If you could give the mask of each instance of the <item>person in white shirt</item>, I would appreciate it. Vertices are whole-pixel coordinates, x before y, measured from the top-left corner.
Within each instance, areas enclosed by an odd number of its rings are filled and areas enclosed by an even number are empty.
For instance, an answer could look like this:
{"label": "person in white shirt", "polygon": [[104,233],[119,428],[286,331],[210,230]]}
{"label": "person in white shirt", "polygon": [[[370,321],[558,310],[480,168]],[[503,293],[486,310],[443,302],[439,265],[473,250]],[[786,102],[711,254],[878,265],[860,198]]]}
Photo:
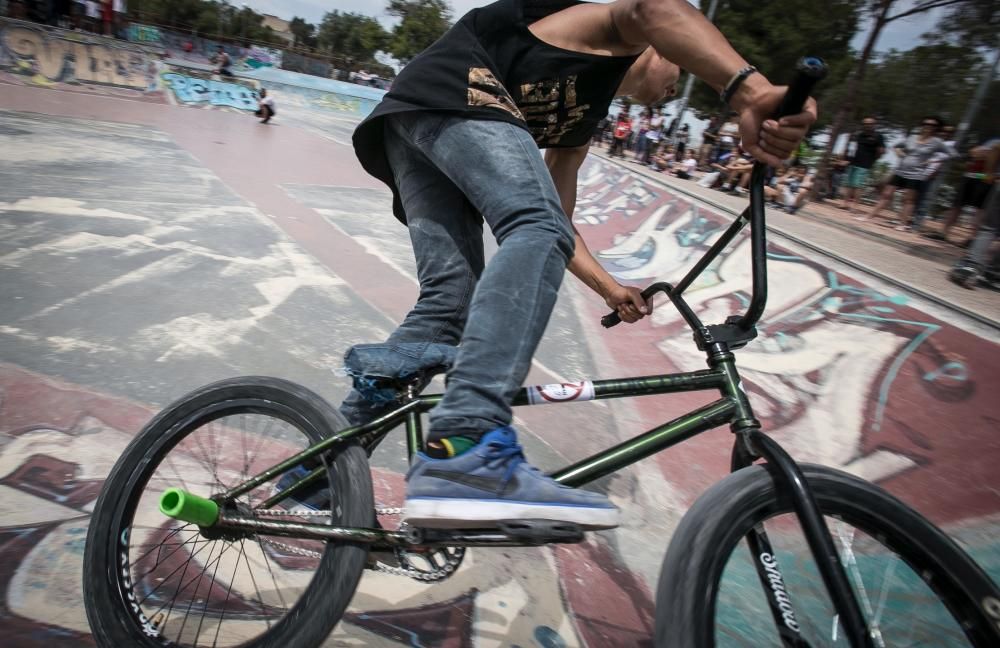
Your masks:
{"label": "person in white shirt", "polygon": [[258,109],[255,113],[255,115],[262,118],[260,122],[266,124],[275,114],[275,105],[273,97],[268,95],[266,89],[261,88],[260,92],[259,105]]}
{"label": "person in white shirt", "polygon": [[697,160],[693,157],[693,151],[689,150],[686,153],[687,157],[683,161],[679,167],[673,172],[678,178],[685,179],[690,179],[697,168],[698,164]]}

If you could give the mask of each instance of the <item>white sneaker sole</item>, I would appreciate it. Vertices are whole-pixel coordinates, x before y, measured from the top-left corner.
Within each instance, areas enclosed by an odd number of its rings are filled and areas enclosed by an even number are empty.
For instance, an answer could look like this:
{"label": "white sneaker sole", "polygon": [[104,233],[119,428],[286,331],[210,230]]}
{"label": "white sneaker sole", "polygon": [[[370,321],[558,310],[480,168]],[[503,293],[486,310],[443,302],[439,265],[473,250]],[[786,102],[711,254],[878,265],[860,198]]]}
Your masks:
{"label": "white sneaker sole", "polygon": [[595,508],[537,504],[523,502],[453,499],[421,499],[406,500],[404,507],[404,520],[411,526],[435,528],[488,528],[503,520],[518,520],[535,519],[574,523],[587,530],[607,529],[617,527],[619,523],[619,512],[617,508]]}

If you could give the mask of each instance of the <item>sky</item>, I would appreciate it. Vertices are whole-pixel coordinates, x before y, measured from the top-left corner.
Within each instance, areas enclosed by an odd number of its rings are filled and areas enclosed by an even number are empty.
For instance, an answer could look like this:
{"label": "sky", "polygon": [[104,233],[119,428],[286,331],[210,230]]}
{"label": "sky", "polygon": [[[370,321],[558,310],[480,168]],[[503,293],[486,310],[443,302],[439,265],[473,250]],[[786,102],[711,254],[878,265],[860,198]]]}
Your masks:
{"label": "sky", "polygon": [[[288,20],[297,15],[315,24],[320,22],[324,14],[335,9],[344,12],[355,12],[376,17],[386,28],[391,27],[395,19],[385,14],[386,0],[230,0],[231,4],[238,6],[244,4],[261,13],[268,13]],[[877,51],[887,51],[891,49],[907,50],[918,44],[920,35],[932,28],[942,12],[941,10],[928,12],[893,22],[882,33],[876,47]],[[474,8],[488,4],[493,0],[447,0],[453,9],[455,19]],[[867,29],[861,29],[852,44],[856,49],[860,50],[867,35]],[[905,6],[912,3],[904,0],[900,6]]]}

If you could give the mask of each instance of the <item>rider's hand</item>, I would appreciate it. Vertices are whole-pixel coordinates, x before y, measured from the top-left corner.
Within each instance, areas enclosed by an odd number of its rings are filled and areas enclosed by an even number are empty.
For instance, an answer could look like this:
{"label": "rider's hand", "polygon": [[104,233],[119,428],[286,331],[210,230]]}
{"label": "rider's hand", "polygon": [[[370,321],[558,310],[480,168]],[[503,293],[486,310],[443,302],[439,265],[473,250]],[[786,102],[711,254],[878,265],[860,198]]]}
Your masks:
{"label": "rider's hand", "polygon": [[643,299],[639,288],[616,285],[605,297],[606,304],[617,312],[622,321],[628,323],[634,323],[652,312],[652,304]]}
{"label": "rider's hand", "polygon": [[753,74],[744,81],[735,94],[731,104],[738,113],[742,147],[758,161],[777,167],[793,154],[817,117],[817,106],[815,100],[809,98],[802,112],[775,120],[772,116],[777,110],[787,90],[786,86],[772,86],[761,74]]}

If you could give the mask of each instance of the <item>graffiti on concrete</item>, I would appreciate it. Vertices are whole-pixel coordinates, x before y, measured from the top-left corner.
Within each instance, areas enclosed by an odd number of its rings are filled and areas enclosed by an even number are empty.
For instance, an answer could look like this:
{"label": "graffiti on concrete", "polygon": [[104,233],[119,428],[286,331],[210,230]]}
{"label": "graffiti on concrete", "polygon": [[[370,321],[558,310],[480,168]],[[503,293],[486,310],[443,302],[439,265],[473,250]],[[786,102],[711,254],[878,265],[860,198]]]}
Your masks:
{"label": "graffiti on concrete", "polygon": [[43,85],[58,82],[97,84],[144,90],[155,84],[156,68],[152,51],[133,44],[74,33],[61,30],[36,28],[0,21],[0,69],[31,77],[33,82]]}
{"label": "graffiti on concrete", "polygon": [[[91,646],[79,579],[89,516],[105,475],[132,437],[155,412],[130,402],[38,376],[9,365],[0,365],[0,488],[4,495],[0,507],[0,565],[0,620],[15,634],[4,636],[10,646],[39,646],[38,637],[49,637],[47,646]],[[346,617],[330,638],[354,645],[429,645],[454,647],[528,645],[557,646],[609,645],[609,638],[628,638],[621,646],[647,638],[651,627],[650,591],[633,592],[630,575],[616,573],[615,561],[605,546],[596,541],[575,547],[507,549],[502,556],[487,552],[467,556],[461,568],[449,580],[430,586],[390,574],[366,572]],[[400,505],[404,490],[403,475],[375,468],[373,475],[376,500],[385,505]],[[598,583],[605,600],[595,607],[578,595],[585,577],[587,583]],[[190,547],[176,557],[199,564]],[[636,594],[643,602],[638,612],[630,608]],[[275,563],[296,570],[296,563]]]}
{"label": "graffiti on concrete", "polygon": [[184,104],[206,104],[236,108],[242,110],[252,111],[257,109],[259,96],[256,90],[240,83],[201,78],[173,72],[168,72],[160,75],[164,82],[171,90],[176,98]]}
{"label": "graffiti on concrete", "polygon": [[[905,295],[872,287],[862,280],[833,270],[820,262],[772,244],[769,249],[770,292],[766,316],[759,327],[761,336],[737,355],[741,374],[764,427],[801,459],[836,466],[891,487],[906,484],[908,495],[928,504],[924,511],[941,522],[1000,512],[986,494],[935,487],[941,478],[960,483],[972,473],[986,475],[990,469],[983,454],[971,449],[986,445],[991,426],[984,424],[982,413],[997,411],[986,387],[1000,364],[1000,349],[919,309]],[[727,218],[607,161],[591,160],[585,169],[576,221],[604,266],[622,282],[642,286],[656,280],[676,281],[699,258],[729,224]],[[747,306],[752,289],[749,238],[743,238],[717,259],[686,293],[690,306],[708,323],[720,322]],[[629,336],[634,348],[637,336],[671,368],[684,371],[704,368],[704,356],[691,345],[690,334],[676,310],[668,306],[655,310],[653,326]],[[705,484],[691,484],[690,491],[698,492]]]}
{"label": "graffiti on concrete", "polygon": [[132,22],[125,32],[127,40],[133,42],[153,44],[161,44],[163,36],[158,27]]}

